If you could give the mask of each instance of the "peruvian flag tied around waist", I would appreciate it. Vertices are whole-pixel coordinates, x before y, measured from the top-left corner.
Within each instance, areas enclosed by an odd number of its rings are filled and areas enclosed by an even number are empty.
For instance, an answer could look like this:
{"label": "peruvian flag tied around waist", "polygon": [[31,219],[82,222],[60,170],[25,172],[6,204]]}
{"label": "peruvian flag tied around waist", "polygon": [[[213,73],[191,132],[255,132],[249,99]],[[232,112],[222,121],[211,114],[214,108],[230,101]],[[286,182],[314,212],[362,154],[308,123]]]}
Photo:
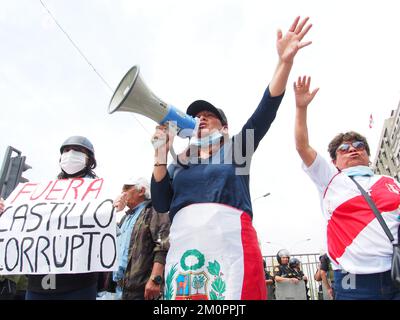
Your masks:
{"label": "peruvian flag tied around waist", "polygon": [[174,218],[170,231],[170,248],[168,252],[165,273],[165,300],[184,300],[188,299],[199,300],[245,300],[266,299],[266,290],[261,252],[259,247],[256,233],[252,225],[250,216],[246,213],[226,205],[211,203],[204,204],[194,204],[181,209]]}

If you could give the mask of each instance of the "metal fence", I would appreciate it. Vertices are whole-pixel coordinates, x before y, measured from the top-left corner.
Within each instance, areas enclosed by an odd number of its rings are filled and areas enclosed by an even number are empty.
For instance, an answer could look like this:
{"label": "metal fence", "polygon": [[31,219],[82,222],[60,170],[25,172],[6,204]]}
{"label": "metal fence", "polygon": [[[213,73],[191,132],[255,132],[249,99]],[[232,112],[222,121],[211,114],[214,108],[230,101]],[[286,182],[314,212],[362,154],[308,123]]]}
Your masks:
{"label": "metal fence", "polygon": [[[291,254],[290,258],[291,257],[297,257],[301,262],[301,269],[307,277],[308,281],[307,285],[309,289],[309,295],[311,300],[318,300],[318,289],[319,283],[314,280],[314,275],[319,265],[319,259],[320,253],[308,253],[306,254]],[[263,256],[263,259],[266,261],[267,269],[273,276],[275,267],[279,266],[278,262],[275,255],[273,256]]]}

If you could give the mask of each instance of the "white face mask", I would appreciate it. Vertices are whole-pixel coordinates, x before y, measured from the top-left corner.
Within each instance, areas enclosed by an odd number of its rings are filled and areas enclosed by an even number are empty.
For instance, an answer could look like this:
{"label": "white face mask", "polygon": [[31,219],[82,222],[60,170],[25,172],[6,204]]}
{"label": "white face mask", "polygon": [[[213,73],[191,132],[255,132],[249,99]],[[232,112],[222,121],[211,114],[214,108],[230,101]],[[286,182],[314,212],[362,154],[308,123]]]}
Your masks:
{"label": "white face mask", "polygon": [[61,169],[65,172],[70,175],[74,174],[82,170],[86,167],[86,161],[87,157],[85,153],[80,152],[72,150],[65,152],[61,155],[60,164]]}
{"label": "white face mask", "polygon": [[220,142],[222,137],[223,137],[222,133],[218,131],[215,131],[209,135],[202,138],[193,137],[190,142],[190,145],[194,145],[200,147],[204,147],[212,145],[214,145]]}

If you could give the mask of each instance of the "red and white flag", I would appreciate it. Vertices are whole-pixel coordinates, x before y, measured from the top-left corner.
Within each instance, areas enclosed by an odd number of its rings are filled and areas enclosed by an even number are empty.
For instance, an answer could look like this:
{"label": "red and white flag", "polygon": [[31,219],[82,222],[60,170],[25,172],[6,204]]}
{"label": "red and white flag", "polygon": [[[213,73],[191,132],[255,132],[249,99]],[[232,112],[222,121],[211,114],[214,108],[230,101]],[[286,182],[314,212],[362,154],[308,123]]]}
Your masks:
{"label": "red and white flag", "polygon": [[373,122],[373,117],[371,112],[369,119],[369,128],[372,128]]}
{"label": "red and white flag", "polygon": [[250,215],[230,206],[216,203],[197,203],[182,208],[175,216],[170,229],[169,239],[170,245],[166,261],[165,270],[166,279],[165,300],[266,300],[266,289],[261,252],[258,245],[256,232],[253,228]]}

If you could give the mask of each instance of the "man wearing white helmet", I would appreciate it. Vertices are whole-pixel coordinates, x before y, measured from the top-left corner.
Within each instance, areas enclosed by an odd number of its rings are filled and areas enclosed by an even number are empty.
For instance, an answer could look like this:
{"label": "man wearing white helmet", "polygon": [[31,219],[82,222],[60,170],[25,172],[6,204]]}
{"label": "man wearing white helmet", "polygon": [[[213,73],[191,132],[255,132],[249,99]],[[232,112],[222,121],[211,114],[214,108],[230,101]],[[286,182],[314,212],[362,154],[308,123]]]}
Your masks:
{"label": "man wearing white helmet", "polygon": [[152,206],[149,182],[144,178],[135,179],[131,178],[124,182],[121,193],[114,202],[117,211],[122,211],[126,206],[128,209],[119,224],[119,229],[117,241],[119,253],[118,270],[113,273],[113,279],[117,284],[116,292],[118,297],[120,297],[124,300],[147,300],[156,299],[160,297],[162,291],[164,267],[168,248],[168,239],[170,222],[168,214],[159,214]]}

